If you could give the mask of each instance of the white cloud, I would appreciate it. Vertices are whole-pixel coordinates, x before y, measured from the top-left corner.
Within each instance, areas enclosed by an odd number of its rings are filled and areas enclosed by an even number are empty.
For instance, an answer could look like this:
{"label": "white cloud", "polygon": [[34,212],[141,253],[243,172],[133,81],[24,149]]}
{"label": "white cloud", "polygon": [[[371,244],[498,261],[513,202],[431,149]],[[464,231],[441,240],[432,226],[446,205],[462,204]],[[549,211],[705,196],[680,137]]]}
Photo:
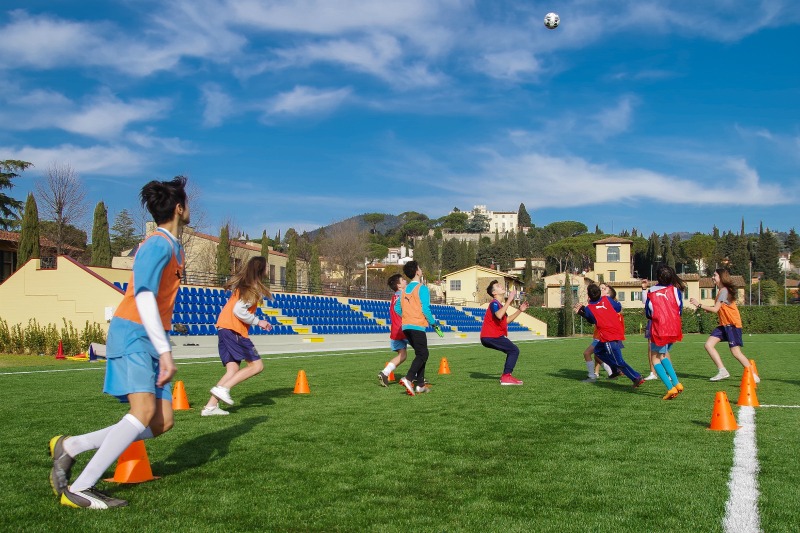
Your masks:
{"label": "white cloud", "polygon": [[603,109],[593,116],[589,122],[587,134],[597,139],[600,140],[623,133],[628,130],[632,121],[633,109],[635,99],[631,96],[622,96],[615,106]]}
{"label": "white cloud", "polygon": [[233,100],[216,84],[207,84],[202,89],[202,99],[204,103],[203,124],[208,127],[212,127],[219,126],[228,117],[235,113],[235,108]]}
{"label": "white cloud", "polygon": [[328,113],[339,106],[347,99],[351,92],[350,88],[343,88],[332,90],[323,90],[302,86],[297,86],[291,91],[282,93],[271,99],[264,107],[266,116],[287,115],[316,115]]}
{"label": "white cloud", "polygon": [[17,147],[9,146],[0,147],[0,151],[10,158],[32,162],[36,168],[45,168],[51,164],[60,162],[67,163],[79,174],[97,174],[115,176],[128,176],[141,172],[145,167],[146,158],[126,147],[120,146],[103,146],[81,147],[69,144],[48,148],[42,148],[30,146]]}

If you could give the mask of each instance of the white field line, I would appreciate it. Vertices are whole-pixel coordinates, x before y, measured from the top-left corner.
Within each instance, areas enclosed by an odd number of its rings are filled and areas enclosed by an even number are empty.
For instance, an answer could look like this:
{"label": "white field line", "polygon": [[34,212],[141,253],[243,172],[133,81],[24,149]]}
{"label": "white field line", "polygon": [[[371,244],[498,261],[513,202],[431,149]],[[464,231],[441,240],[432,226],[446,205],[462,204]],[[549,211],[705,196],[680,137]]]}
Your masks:
{"label": "white field line", "polygon": [[726,505],[726,512],[723,521],[723,528],[726,533],[757,533],[761,532],[758,505],[759,494],[757,476],[759,469],[757,455],[755,417],[755,411],[754,407],[742,406],[739,411],[738,423],[741,427],[736,432],[734,439],[734,459],[729,482],[730,495]]}
{"label": "white field line", "polygon": [[758,407],[765,408],[800,408],[800,405],[768,405],[762,404]]}

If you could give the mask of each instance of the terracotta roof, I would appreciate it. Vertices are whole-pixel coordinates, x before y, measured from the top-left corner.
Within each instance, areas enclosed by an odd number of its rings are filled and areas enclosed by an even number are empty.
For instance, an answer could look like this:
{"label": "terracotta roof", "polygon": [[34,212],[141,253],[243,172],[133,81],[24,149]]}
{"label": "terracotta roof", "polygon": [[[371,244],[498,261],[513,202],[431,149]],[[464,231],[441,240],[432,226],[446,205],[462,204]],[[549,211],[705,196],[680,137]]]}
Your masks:
{"label": "terracotta roof", "polygon": [[[232,238],[229,242],[231,247],[241,248],[252,251],[261,251],[261,247],[240,242]],[[206,239],[219,244],[219,238],[211,235],[199,232],[192,232],[191,235],[201,238]],[[285,257],[289,257],[286,254],[272,250],[270,250],[268,254]]]}
{"label": "terracotta roof", "polygon": [[[715,286],[712,278],[708,277],[704,277],[699,279],[699,288],[714,288]],[[745,281],[743,277],[738,275],[732,275],[731,279],[734,285],[739,289],[743,288],[745,285]]]}
{"label": "terracotta roof", "polygon": [[606,237],[608,238],[601,239],[593,242],[592,244],[633,244],[633,241],[631,240],[619,237]]}
{"label": "terracotta roof", "polygon": [[[0,230],[0,241],[5,241],[18,243],[20,239],[20,233]],[[52,241],[44,236],[40,236],[40,247],[51,249],[56,249],[56,244]],[[70,245],[64,244],[63,249],[82,253],[83,249]]]}
{"label": "terracotta roof", "polygon": [[686,274],[678,274],[679,278],[685,281],[696,281],[700,279],[700,275],[696,273],[690,273]]}

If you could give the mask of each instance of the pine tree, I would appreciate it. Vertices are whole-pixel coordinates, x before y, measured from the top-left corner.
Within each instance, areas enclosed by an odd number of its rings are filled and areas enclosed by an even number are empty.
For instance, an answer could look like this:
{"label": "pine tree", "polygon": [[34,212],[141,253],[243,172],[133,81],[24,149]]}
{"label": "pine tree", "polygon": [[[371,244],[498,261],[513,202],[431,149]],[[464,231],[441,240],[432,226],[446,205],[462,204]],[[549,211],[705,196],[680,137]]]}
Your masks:
{"label": "pine tree", "polygon": [[40,236],[39,227],[38,210],[34,195],[29,192],[25,205],[22,221],[20,239],[17,254],[17,269],[25,264],[29,259],[36,258],[40,258]]}
{"label": "pine tree", "polygon": [[112,260],[111,245],[108,222],[107,211],[105,203],[101,201],[97,203],[94,213],[94,218],[92,234],[92,252],[91,263],[93,266],[106,267],[110,267]]}
{"label": "pine tree", "polygon": [[265,229],[262,234],[261,243],[261,256],[265,257],[265,258],[269,259],[269,240],[266,233]]}
{"label": "pine tree", "polygon": [[764,272],[764,279],[773,280],[773,281],[783,283],[783,276],[781,272],[779,261],[779,244],[777,239],[771,231],[763,229],[763,222],[760,226],[760,231],[756,246],[756,254],[754,264],[754,270]]}
{"label": "pine tree", "polygon": [[318,248],[316,244],[312,244],[311,249],[311,257],[309,267],[309,291],[314,294],[319,294],[322,292],[321,273],[321,264],[319,256]]}
{"label": "pine tree", "polygon": [[123,251],[131,249],[139,243],[141,236],[137,236],[135,224],[133,219],[127,210],[123,208],[117,215],[111,229],[111,236],[110,243],[112,255],[116,256],[120,255]]}
{"label": "pine tree", "polygon": [[4,189],[12,189],[14,185],[11,180],[20,175],[16,172],[21,172],[31,166],[31,163],[17,160],[4,160],[0,162],[0,229],[8,229],[12,223],[16,218],[15,210],[23,207],[21,202],[1,192]]}
{"label": "pine tree", "polygon": [[231,275],[231,257],[229,235],[229,230],[227,224],[221,228],[216,258],[216,272],[221,283]]}
{"label": "pine tree", "polygon": [[788,233],[786,240],[786,251],[793,252],[799,248],[800,248],[800,238],[796,232],[793,226]]}

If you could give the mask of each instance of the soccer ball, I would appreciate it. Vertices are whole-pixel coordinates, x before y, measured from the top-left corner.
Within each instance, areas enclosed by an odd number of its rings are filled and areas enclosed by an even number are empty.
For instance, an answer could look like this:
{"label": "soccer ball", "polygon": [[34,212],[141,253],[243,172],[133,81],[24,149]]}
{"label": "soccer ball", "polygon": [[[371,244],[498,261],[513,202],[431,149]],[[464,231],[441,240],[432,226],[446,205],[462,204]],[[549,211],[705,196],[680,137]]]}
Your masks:
{"label": "soccer ball", "polygon": [[544,19],[544,25],[549,29],[556,29],[560,23],[560,19],[558,14],[551,12],[546,15]]}

